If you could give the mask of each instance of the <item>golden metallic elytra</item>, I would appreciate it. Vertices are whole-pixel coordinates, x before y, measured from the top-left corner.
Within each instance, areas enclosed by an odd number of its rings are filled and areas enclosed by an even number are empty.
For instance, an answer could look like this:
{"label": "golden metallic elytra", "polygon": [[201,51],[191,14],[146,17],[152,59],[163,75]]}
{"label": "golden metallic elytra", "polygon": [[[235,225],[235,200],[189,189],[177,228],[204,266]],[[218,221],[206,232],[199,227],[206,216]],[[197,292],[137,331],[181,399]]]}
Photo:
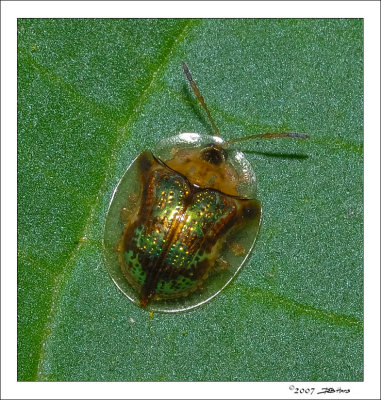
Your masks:
{"label": "golden metallic elytra", "polygon": [[261,204],[256,198],[256,178],[253,168],[242,152],[235,149],[233,144],[244,140],[264,138],[304,138],[308,135],[293,133],[269,133],[252,135],[241,138],[224,141],[198,88],[187,66],[183,63],[183,70],[195,94],[205,111],[214,131],[214,136],[191,133],[183,133],[161,140],[153,151],[143,151],[127,169],[114,192],[107,214],[104,235],[104,250],[106,264],[112,278],[121,291],[133,302],[154,311],[173,312],[188,310],[206,303],[218,294],[237,274],[253,248],[259,229],[262,213]]}

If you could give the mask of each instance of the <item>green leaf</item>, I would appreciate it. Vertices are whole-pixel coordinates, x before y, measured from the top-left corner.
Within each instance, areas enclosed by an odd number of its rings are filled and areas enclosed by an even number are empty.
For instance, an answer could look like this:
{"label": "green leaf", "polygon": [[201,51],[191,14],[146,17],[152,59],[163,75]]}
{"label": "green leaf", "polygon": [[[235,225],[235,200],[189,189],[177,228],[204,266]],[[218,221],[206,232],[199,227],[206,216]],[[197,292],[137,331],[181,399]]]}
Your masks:
{"label": "green leaf", "polygon": [[[291,381],[357,381],[363,379],[363,235],[363,63],[363,28],[361,19],[270,19],[156,20],[134,19],[19,19],[18,24],[18,285],[18,380],[123,381]],[[186,61],[225,139],[262,132],[293,131],[309,134],[310,139],[303,141],[290,139],[249,141],[239,144],[258,172],[258,196],[263,206],[263,222],[254,252],[236,279],[210,303],[189,313],[151,315],[125,298],[107,274],[102,255],[103,222],[112,193],[124,170],[142,149],[153,148],[160,138],[191,131],[212,134],[211,126],[189,88],[181,68],[181,61]]]}

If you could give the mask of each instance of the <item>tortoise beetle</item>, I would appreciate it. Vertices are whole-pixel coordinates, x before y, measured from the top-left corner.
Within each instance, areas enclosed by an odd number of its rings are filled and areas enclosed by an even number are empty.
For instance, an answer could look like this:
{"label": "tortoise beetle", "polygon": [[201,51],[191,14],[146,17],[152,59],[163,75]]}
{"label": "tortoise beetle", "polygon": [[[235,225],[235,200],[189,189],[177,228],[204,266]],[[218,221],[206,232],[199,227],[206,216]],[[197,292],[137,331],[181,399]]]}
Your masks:
{"label": "tortoise beetle", "polygon": [[262,211],[260,202],[256,198],[256,176],[250,164],[242,153],[231,145],[236,142],[256,138],[275,138],[287,137],[306,138],[307,135],[292,133],[265,133],[224,141],[221,136],[205,102],[185,63],[182,63],[183,70],[197,98],[204,109],[215,132],[213,136],[194,133],[183,133],[160,141],[154,153],[147,150],[142,152],[125,171],[112,196],[106,218],[103,243],[106,266],[115,284],[133,302],[154,311],[173,312],[188,310],[206,303],[218,294],[237,274],[254,246],[260,225]]}

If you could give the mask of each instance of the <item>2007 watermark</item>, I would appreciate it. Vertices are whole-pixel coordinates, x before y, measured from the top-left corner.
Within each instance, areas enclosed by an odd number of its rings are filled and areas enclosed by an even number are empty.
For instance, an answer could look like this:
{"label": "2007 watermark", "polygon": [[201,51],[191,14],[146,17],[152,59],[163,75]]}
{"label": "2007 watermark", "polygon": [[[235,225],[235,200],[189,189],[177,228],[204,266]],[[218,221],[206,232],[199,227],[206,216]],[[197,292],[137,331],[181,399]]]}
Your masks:
{"label": "2007 watermark", "polygon": [[311,395],[315,393],[316,394],[321,394],[346,393],[350,393],[350,389],[343,389],[340,387],[336,388],[332,387],[325,387],[317,389],[318,388],[312,387],[308,387],[304,388],[304,387],[300,388],[290,384],[289,389],[290,390],[294,392],[294,394],[309,394]]}

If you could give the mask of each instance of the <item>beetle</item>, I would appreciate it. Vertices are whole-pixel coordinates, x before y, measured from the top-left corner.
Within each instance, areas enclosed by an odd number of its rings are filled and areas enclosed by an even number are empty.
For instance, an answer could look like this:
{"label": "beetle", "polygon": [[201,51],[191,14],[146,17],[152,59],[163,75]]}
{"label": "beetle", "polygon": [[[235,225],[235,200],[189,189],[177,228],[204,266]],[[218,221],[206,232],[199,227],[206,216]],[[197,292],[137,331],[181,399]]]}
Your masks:
{"label": "beetle", "polygon": [[131,301],[154,310],[172,312],[190,309],[205,303],[218,294],[233,278],[242,266],[254,245],[261,221],[262,211],[261,204],[256,197],[256,178],[253,168],[242,153],[234,148],[234,143],[250,139],[285,138],[306,139],[308,135],[291,132],[257,134],[235,139],[223,140],[207,106],[186,64],[182,63],[184,73],[195,95],[205,111],[214,131],[214,136],[195,133],[184,133],[161,140],[154,151],[144,150],[128,167],[113,194],[107,214],[104,232],[104,249],[106,265],[114,282]]}

